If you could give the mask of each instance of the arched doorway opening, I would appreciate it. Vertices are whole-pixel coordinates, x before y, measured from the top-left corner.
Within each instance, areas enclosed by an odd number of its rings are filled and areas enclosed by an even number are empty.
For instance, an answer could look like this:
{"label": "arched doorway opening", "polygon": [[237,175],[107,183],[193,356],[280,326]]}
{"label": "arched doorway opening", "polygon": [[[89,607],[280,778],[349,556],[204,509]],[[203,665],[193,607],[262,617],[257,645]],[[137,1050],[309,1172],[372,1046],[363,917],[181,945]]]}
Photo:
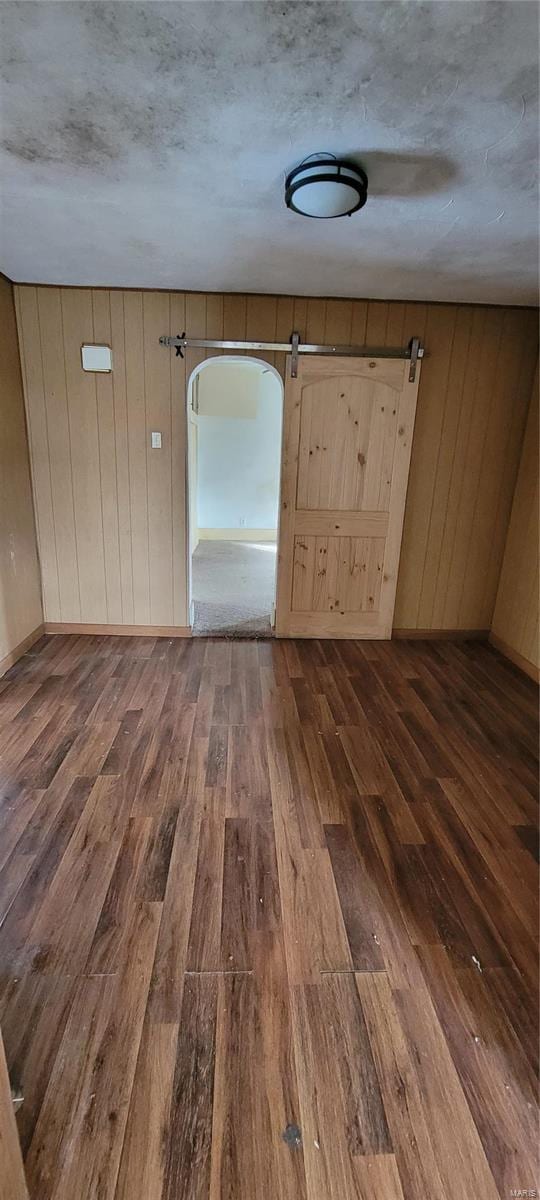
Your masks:
{"label": "arched doorway opening", "polygon": [[190,622],[195,636],[263,637],[272,635],[274,611],[280,483],[283,400],[283,382],[276,369],[263,360],[241,356],[222,356],[204,360],[190,375],[187,392],[188,452],[188,573]]}

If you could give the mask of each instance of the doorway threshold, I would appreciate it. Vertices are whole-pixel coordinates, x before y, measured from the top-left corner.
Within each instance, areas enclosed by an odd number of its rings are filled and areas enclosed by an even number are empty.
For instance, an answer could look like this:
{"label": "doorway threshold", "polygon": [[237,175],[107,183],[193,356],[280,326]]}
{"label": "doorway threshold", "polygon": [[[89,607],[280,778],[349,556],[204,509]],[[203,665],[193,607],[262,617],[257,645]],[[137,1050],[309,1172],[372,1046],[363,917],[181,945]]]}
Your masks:
{"label": "doorway threshold", "polygon": [[193,636],[217,636],[238,639],[269,638],[273,636],[272,619],[275,585],[276,543],[262,544],[238,541],[203,540],[197,547],[192,558]]}
{"label": "doorway threshold", "polygon": [[192,633],[194,637],[220,636],[230,639],[238,639],[257,640],[270,638],[274,636],[270,616],[254,615],[241,606],[225,602],[221,604],[195,601]]}

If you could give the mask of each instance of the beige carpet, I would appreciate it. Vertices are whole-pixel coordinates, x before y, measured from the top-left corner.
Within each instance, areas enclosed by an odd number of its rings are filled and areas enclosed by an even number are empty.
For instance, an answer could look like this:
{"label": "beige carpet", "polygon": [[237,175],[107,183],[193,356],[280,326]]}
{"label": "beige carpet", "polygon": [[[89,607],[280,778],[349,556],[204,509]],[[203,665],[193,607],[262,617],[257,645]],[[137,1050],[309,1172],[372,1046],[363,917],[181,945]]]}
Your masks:
{"label": "beige carpet", "polygon": [[270,618],[275,591],[276,545],[269,542],[259,543],[224,541],[201,541],[193,555],[192,572],[192,594],[194,602],[194,617],[193,634],[201,636],[211,634],[233,637],[271,637]]}

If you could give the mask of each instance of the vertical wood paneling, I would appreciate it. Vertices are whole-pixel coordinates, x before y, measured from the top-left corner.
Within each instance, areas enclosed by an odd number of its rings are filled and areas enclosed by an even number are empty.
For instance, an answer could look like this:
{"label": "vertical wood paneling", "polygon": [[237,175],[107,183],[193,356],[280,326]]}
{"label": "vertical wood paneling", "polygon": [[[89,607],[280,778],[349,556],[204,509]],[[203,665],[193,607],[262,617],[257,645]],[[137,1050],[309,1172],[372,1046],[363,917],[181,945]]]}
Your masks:
{"label": "vertical wood paneling", "polygon": [[386,345],[386,333],[390,304],[380,301],[369,302],[367,315],[365,339],[367,344],[376,347]]}
{"label": "vertical wood paneling", "polygon": [[[276,324],[276,341],[287,342],[294,328],[294,300],[290,297],[277,297]],[[275,364],[276,368],[280,373],[283,379],[285,378],[286,362],[286,354],[282,353],[277,353],[275,357]]]}
{"label": "vertical wood paneling", "polygon": [[488,321],[480,352],[481,364],[477,384],[474,408],[474,417],[468,449],[467,467],[462,498],[466,503],[462,507],[458,564],[455,573],[458,594],[456,611],[458,620],[465,618],[468,612],[478,611],[478,598],[479,578],[477,568],[481,539],[482,520],[486,488],[485,463],[489,428],[498,412],[493,410],[492,403],[500,377],[501,357],[503,353],[504,325],[504,311],[498,310],[493,321]]}
{"label": "vertical wood paneling", "polygon": [[433,308],[429,314],[426,330],[426,342],[429,346],[429,355],[422,365],[422,383],[427,375],[429,403],[425,404],[426,392],[419,392],[412,452],[404,533],[396,609],[396,617],[403,610],[411,621],[412,628],[421,627],[420,609],[428,543],[431,508],[436,485],[437,457],[443,419],[446,384],[449,368],[454,329],[455,309],[439,306]]}
{"label": "vertical wood paneling", "polygon": [[326,302],[323,300],[313,299],[309,299],[307,313],[306,339],[309,343],[320,344],[324,343],[326,318]]}
{"label": "vertical wood paneling", "polygon": [[73,488],[73,466],[69,417],[71,398],[68,404],[64,337],[60,289],[37,288],[39,343],[36,341],[36,328],[26,329],[23,333],[28,358],[35,356],[42,369],[42,385],[45,398],[52,493],[55,543],[52,547],[40,546],[40,552],[46,557],[51,550],[56,553],[59,585],[60,620],[82,621]]}
{"label": "vertical wood paneling", "polygon": [[[307,327],[308,301],[306,298],[295,298],[293,308],[293,330],[299,332],[301,340],[306,341],[307,339],[306,333]],[[325,326],[326,324],[326,316],[325,318]]]}
{"label": "vertical wood paneling", "polygon": [[[324,342],[331,344],[351,344],[351,337],[352,306],[350,301],[342,300],[329,300],[326,304],[326,312]],[[307,311],[309,315],[309,302],[308,300]]]}
{"label": "vertical wood paneling", "polygon": [[[498,530],[495,520],[499,482],[504,469],[507,444],[507,427],[513,411],[508,384],[513,379],[516,398],[518,392],[523,343],[519,335],[519,325],[515,318],[520,315],[510,311],[504,314],[497,357],[491,365],[486,381],[487,407],[484,413],[484,431],[481,460],[477,467],[481,477],[481,485],[477,491],[460,607],[460,619],[466,621],[469,614],[477,611],[483,614],[485,625],[490,626],[493,607],[493,595],[486,613],[484,598],[486,573],[493,556],[500,562],[502,538],[503,545],[506,526]],[[526,410],[520,395],[521,431],[524,424]]]}
{"label": "vertical wood paneling", "polygon": [[[169,360],[171,403],[171,427],[172,441],[171,452],[172,518],[171,538],[173,601],[172,624],[185,625],[187,618],[186,542],[187,538],[186,517],[186,470],[185,466],[186,440],[186,360],[171,354]],[[169,334],[174,335],[180,333],[185,329],[186,315],[186,297],[180,293],[172,293],[170,299],[170,323]]]}
{"label": "vertical wood paneling", "polygon": [[147,431],[145,363],[144,358],[145,338],[143,312],[143,293],[125,291],[124,298],[126,383],[128,414],[128,448],[130,499],[134,622],[138,624],[150,624],[150,609],[148,490],[146,448]]}
{"label": "vertical wood paneling", "polygon": [[[171,407],[170,360],[159,344],[159,337],[170,325],[170,296],[163,292],[143,292],[144,347],[146,400],[146,429],[145,436],[147,463],[149,555],[150,624],[165,625],[172,622],[173,591],[171,544],[172,510],[171,471]],[[162,450],[151,449],[151,430],[162,432]]]}
{"label": "vertical wood paneling", "polygon": [[[531,310],[469,309],[469,336],[466,331],[466,310],[456,306],[429,306],[424,336],[428,349],[420,386],[395,618],[395,628],[489,629],[491,621],[502,552],[506,533],[537,342],[536,315]],[[407,337],[411,327],[407,319]]]}
{"label": "vertical wood paneling", "polygon": [[125,340],[124,294],[120,291],[111,291],[109,295],[111,328],[111,344],[113,348],[113,369],[112,376],[115,441],[118,532],[122,623],[134,624],[134,601],[131,522],[130,469]]}
{"label": "vertical wood paneling", "polygon": [[351,335],[352,344],[357,344],[359,345],[366,344],[366,329],[368,309],[369,305],[367,301],[352,301],[352,308]]}
{"label": "vertical wood paneling", "polygon": [[[206,338],[207,320],[207,299],[205,295],[199,294],[187,294],[185,298],[185,313],[186,329],[189,328],[191,336],[201,338]],[[204,350],[190,349],[185,351],[186,371],[187,378],[196,365],[212,355],[210,351],[208,355]]]}
{"label": "vertical wood paneling", "polygon": [[[107,622],[107,605],[105,579],[104,534],[96,385],[96,375],[81,370],[80,354],[82,343],[94,339],[92,305],[92,294],[90,290],[61,290],[61,306],[64,340],[64,360],[70,440],[81,620],[85,622]],[[88,329],[93,336],[89,340]]]}
{"label": "vertical wood paneling", "polygon": [[224,295],[224,333],[223,335],[225,340],[241,340],[246,338],[247,304],[247,297],[239,295]]}
{"label": "vertical wood paneling", "polygon": [[444,509],[444,521],[440,535],[439,562],[434,591],[432,619],[435,627],[443,627],[445,623],[446,605],[450,598],[449,591],[452,581],[451,569],[453,552],[456,540],[462,533],[458,525],[458,517],[461,493],[465,471],[474,396],[480,363],[478,353],[471,353],[471,347],[478,345],[486,318],[484,310],[467,310],[469,323],[469,339],[462,361],[463,378],[461,383],[459,364],[456,369],[457,379],[455,401],[450,403],[450,411],[455,410],[457,414],[457,421],[454,435],[446,449],[446,466],[450,456],[448,487]]}
{"label": "vertical wood paneling", "polygon": [[434,569],[428,571],[423,580],[422,596],[419,608],[419,626],[430,627],[434,624],[434,608],[439,576],[443,535],[449,495],[450,482],[461,406],[465,368],[470,335],[471,309],[464,308],[457,311],[453,331],[450,358],[445,383],[440,388],[443,409],[441,429],[434,466],[433,494],[426,542],[425,563],[432,563]]}
{"label": "vertical wood paneling", "polygon": [[25,395],[37,538],[40,551],[41,580],[44,612],[52,614],[48,619],[54,621],[61,621],[61,612],[52,482],[52,467],[48,433],[48,421],[40,338],[39,317],[36,288],[29,287],[22,289],[15,289],[15,293],[23,385]]}
{"label": "vertical wood paneling", "polygon": [[[224,299],[222,295],[216,294],[209,294],[206,298],[206,338],[223,339],[223,303]],[[221,353],[219,350],[215,353]]]}
{"label": "vertical wood paneling", "polygon": [[[383,344],[387,346],[398,346],[406,343],[406,330],[405,326],[406,318],[406,305],[402,303],[389,304],[389,310],[386,325],[385,339]],[[365,327],[359,342],[365,340]],[[356,342],[356,337],[353,335],[352,341]]]}
{"label": "vertical wood paneling", "polygon": [[[259,340],[272,341],[276,340],[277,312],[277,298],[273,296],[268,297],[252,295],[248,297],[246,319],[246,340]],[[255,355],[271,365],[275,365],[275,353],[262,351]]]}
{"label": "vertical wood paneling", "polygon": [[23,642],[33,635],[42,623],[42,605],[27,434],[17,334],[16,318],[12,284],[0,277],[0,675],[10,667],[12,656]]}
{"label": "vertical wood paneling", "polygon": [[[119,522],[119,502],[117,476],[117,458],[114,393],[114,373],[108,374],[96,374],[95,379],[97,411],[103,528],[106,609],[108,622],[122,624],[123,618],[120,555]],[[95,343],[112,345],[110,292],[97,290],[92,293],[93,323]]]}
{"label": "vertical wood paneling", "polygon": [[538,367],[533,386],[515,493],[493,619],[493,633],[514,651],[536,667],[540,667],[540,653],[538,636],[539,532],[538,502],[539,498],[538,448],[539,438],[538,387]]}
{"label": "vertical wood paneling", "polygon": [[[381,345],[403,344],[418,334],[428,346],[421,377],[401,555],[394,625],[399,629],[488,629],[495,600],[537,348],[536,317],[534,311],[392,302],[291,297],[74,290],[60,289],[17,287],[18,314],[47,621],[186,624],[185,517],[185,385],[193,368],[214,352],[188,351],[184,361],[158,346],[161,332],[236,339],[287,340],[295,328],[304,340]],[[96,339],[113,343],[114,369],[111,377],[82,376],[79,358],[81,342]],[[155,427],[163,432],[163,451],[150,451],[150,432]],[[286,356],[278,354],[274,362],[282,373]]]}
{"label": "vertical wood paneling", "polygon": [[[516,483],[516,463],[520,455],[524,433],[524,407],[534,385],[535,367],[528,353],[528,331],[517,321],[507,334],[510,344],[514,344],[519,365],[519,375],[516,385],[520,403],[516,405],[509,402],[507,382],[504,410],[507,438],[503,451],[503,438],[498,439],[499,468],[494,474],[494,495],[498,496],[496,505],[494,526],[496,538],[492,540],[490,549],[487,553],[484,590],[484,600],[486,611],[492,614],[493,598],[499,582],[506,538],[508,514],[511,510]],[[520,315],[515,313],[510,314],[514,319]],[[536,398],[539,391],[536,385]]]}
{"label": "vertical wood paneling", "polygon": [[450,627],[452,620],[456,621],[459,613],[474,506],[479,482],[479,470],[481,459],[481,439],[485,430],[485,416],[488,406],[489,391],[483,391],[483,384],[489,370],[491,357],[496,359],[501,329],[501,314],[486,312],[476,311],[473,320],[472,338],[468,359],[468,379],[464,401],[468,419],[464,423],[463,436],[458,446],[462,465],[461,472],[457,472],[453,489],[456,511],[453,535],[448,547],[449,575],[445,595],[443,625]]}

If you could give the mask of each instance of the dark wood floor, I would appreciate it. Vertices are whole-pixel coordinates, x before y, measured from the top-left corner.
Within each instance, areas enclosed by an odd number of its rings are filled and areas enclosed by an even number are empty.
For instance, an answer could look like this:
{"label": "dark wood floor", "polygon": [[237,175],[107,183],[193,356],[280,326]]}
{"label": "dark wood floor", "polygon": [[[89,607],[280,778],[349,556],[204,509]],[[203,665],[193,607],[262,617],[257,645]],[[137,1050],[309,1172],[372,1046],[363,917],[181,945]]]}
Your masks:
{"label": "dark wood floor", "polygon": [[535,1163],[536,972],[536,703],[534,686],[486,645],[444,643],[244,642],[55,636],[44,640],[0,681],[1,854],[0,1017],[12,1078],[22,1082],[25,1098],[18,1119],[32,1200],[466,1200],[490,1200],[539,1185]]}

